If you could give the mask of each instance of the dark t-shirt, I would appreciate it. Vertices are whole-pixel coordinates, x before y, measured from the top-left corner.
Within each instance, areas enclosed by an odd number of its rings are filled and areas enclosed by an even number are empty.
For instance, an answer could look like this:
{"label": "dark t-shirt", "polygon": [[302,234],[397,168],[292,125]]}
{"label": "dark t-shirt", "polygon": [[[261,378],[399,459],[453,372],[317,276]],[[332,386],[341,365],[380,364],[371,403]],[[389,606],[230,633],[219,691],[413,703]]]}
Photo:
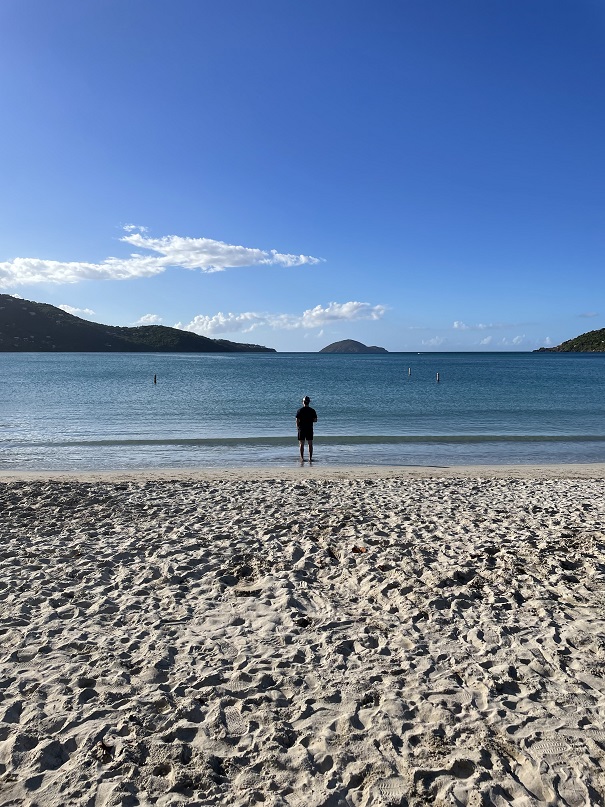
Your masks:
{"label": "dark t-shirt", "polygon": [[301,435],[306,439],[313,439],[313,424],[317,419],[317,413],[311,406],[303,406],[296,412],[296,417],[298,425],[299,439],[301,439]]}

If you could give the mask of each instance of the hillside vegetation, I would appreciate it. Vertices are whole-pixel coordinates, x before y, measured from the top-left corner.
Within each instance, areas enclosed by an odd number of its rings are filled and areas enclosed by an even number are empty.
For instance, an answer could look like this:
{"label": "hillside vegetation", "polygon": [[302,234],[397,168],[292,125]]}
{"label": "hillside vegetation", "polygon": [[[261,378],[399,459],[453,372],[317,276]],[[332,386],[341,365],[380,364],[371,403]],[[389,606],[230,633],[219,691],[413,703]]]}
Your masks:
{"label": "hillside vegetation", "polygon": [[223,352],[276,352],[272,349],[263,346],[212,339],[183,330],[157,325],[134,327],[121,327],[105,325],[88,321],[68,313],[52,305],[15,298],[10,295],[0,294],[0,352]]}
{"label": "hillside vegetation", "polygon": [[549,348],[543,347],[533,352],[605,352],[605,328],[588,332],[564,342],[558,346]]}
{"label": "hillside vegetation", "polygon": [[321,353],[363,354],[372,353],[387,353],[388,351],[384,348],[376,346],[367,346],[359,341],[348,339],[330,344],[319,351]]}

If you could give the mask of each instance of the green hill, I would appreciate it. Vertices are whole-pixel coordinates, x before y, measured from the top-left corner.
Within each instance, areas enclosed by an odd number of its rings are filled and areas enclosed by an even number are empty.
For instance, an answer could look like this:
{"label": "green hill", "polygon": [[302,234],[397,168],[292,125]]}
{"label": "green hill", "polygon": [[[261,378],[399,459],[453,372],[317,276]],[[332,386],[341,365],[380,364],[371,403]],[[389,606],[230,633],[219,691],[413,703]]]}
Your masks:
{"label": "green hill", "polygon": [[588,332],[564,342],[558,346],[549,348],[543,347],[533,352],[605,352],[605,328]]}
{"label": "green hill", "polygon": [[158,325],[135,327],[123,327],[109,326],[88,321],[68,313],[52,305],[15,298],[10,295],[0,294],[0,352],[209,352],[275,352],[272,348],[223,340],[216,340],[178,329]]}
{"label": "green hill", "polygon": [[330,344],[319,351],[321,353],[359,354],[378,353],[385,353],[389,352],[385,348],[374,346],[367,346],[362,343],[355,340],[348,339]]}

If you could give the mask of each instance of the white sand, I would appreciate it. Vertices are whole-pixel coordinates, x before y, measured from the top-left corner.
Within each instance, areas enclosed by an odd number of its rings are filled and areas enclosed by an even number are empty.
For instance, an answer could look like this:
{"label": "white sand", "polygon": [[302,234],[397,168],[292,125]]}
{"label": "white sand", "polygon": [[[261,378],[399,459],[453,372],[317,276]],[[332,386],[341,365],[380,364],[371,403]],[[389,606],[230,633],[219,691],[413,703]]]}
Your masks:
{"label": "white sand", "polygon": [[605,467],[432,469],[306,468],[281,470],[89,474],[0,474],[0,804],[38,807],[122,805],[290,805],[298,807],[384,805],[604,805],[605,799]]}

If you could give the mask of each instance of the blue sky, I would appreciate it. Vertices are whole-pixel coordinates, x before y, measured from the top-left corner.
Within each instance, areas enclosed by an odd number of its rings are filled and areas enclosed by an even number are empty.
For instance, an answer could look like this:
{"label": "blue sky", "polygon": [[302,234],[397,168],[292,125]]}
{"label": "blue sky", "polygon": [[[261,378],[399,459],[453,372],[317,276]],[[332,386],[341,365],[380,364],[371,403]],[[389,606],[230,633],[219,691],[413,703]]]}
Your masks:
{"label": "blue sky", "polygon": [[208,336],[269,345],[279,350],[314,351],[346,337],[396,350],[529,350],[605,326],[605,4],[600,0],[309,0],[52,0],[1,0],[0,13],[0,291],[64,307],[83,317],[114,325],[156,323],[187,328]]}

